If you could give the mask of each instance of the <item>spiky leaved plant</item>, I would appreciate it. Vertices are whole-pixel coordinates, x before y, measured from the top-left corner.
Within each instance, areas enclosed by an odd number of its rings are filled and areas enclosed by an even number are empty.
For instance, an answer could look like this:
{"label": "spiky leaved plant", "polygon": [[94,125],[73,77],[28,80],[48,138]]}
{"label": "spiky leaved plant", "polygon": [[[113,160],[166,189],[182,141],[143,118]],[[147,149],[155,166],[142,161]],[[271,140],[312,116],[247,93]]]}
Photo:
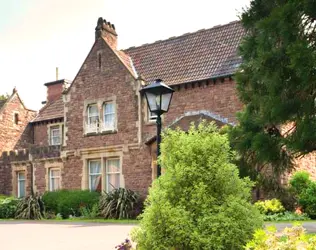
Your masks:
{"label": "spiky leaved plant", "polygon": [[115,189],[108,193],[104,192],[100,199],[100,213],[104,218],[125,219],[129,219],[134,218],[138,215],[136,210],[139,209],[140,211],[140,205],[141,203],[139,195],[135,192],[131,190],[123,188]]}
{"label": "spiky leaved plant", "polygon": [[35,195],[30,195],[20,200],[17,206],[17,208],[15,216],[16,219],[26,219],[39,220],[45,218],[45,208],[44,203],[41,196]]}

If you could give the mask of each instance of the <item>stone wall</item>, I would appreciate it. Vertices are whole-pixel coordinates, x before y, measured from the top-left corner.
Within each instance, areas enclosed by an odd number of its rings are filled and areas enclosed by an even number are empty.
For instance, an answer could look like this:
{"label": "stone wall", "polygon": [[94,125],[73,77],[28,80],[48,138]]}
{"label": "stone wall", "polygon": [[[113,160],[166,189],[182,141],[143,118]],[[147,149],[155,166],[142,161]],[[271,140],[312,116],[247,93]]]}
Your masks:
{"label": "stone wall", "polygon": [[[193,114],[199,111],[202,111],[225,123],[237,124],[236,113],[242,109],[242,103],[238,100],[235,82],[229,78],[225,78],[224,80],[219,79],[215,81],[205,81],[181,85],[182,86],[174,86],[174,92],[170,107],[169,112],[163,115],[163,127],[166,127],[182,116],[189,114]],[[143,130],[144,132],[143,136],[145,140],[156,134],[156,125],[154,121],[149,122],[146,115],[147,109],[145,100],[143,100],[143,112],[144,126]]]}
{"label": "stone wall", "polygon": [[[16,92],[7,102],[4,107],[0,115],[0,154],[4,151],[9,151],[14,149],[18,149],[28,147],[33,141],[32,130],[29,123],[35,116],[37,112],[26,110]],[[17,124],[15,121],[15,113],[17,116]]]}

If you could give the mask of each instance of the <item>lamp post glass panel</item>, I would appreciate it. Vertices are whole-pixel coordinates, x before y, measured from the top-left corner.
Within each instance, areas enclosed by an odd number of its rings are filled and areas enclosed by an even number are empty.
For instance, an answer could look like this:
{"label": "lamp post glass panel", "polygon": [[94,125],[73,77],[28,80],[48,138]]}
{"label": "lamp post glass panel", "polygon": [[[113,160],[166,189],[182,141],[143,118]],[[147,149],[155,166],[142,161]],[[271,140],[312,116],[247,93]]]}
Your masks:
{"label": "lamp post glass panel", "polygon": [[[172,97],[174,90],[162,82],[162,80],[158,79],[152,83],[140,90],[141,93],[145,95],[150,112],[151,112],[157,115],[156,124],[157,122],[157,160],[160,154],[161,131],[161,115],[164,113],[168,112]],[[161,168],[159,164],[157,162],[157,176],[158,178],[161,174]]]}

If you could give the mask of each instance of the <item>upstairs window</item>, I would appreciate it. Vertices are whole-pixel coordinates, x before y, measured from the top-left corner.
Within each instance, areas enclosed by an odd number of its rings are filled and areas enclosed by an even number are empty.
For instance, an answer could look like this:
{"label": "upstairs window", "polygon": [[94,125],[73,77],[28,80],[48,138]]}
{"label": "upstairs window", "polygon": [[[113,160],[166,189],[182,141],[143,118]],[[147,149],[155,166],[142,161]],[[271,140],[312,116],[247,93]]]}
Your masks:
{"label": "upstairs window", "polygon": [[85,103],[84,125],[84,133],[87,135],[91,134],[92,135],[105,132],[106,133],[114,133],[117,129],[117,114],[115,101],[111,98],[112,99],[95,100],[91,103]]}
{"label": "upstairs window", "polygon": [[103,124],[102,131],[113,130],[115,129],[115,107],[114,103],[110,102],[112,103],[105,103],[103,106]]}
{"label": "upstairs window", "polygon": [[87,129],[86,133],[96,132],[98,131],[99,121],[99,113],[98,108],[96,104],[92,104],[88,106],[88,112]]}
{"label": "upstairs window", "polygon": [[54,126],[50,127],[50,145],[61,145],[61,135],[60,126]]}

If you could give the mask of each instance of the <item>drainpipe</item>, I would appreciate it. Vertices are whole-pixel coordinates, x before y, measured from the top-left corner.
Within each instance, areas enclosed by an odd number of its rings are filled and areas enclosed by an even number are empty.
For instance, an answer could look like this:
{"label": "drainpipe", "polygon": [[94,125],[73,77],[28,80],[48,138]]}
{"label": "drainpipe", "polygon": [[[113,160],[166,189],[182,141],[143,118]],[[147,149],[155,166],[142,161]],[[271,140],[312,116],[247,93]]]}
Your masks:
{"label": "drainpipe", "polygon": [[144,86],[144,81],[140,75],[137,80],[137,85],[136,92],[138,99],[138,118],[139,116],[138,123],[138,144],[141,145],[142,141],[142,127],[143,123],[142,112],[142,101],[141,96],[139,91],[141,88],[143,84]]}
{"label": "drainpipe", "polygon": [[31,167],[31,196],[34,196],[34,169],[33,162],[33,158],[31,154],[29,154],[30,163]]}

